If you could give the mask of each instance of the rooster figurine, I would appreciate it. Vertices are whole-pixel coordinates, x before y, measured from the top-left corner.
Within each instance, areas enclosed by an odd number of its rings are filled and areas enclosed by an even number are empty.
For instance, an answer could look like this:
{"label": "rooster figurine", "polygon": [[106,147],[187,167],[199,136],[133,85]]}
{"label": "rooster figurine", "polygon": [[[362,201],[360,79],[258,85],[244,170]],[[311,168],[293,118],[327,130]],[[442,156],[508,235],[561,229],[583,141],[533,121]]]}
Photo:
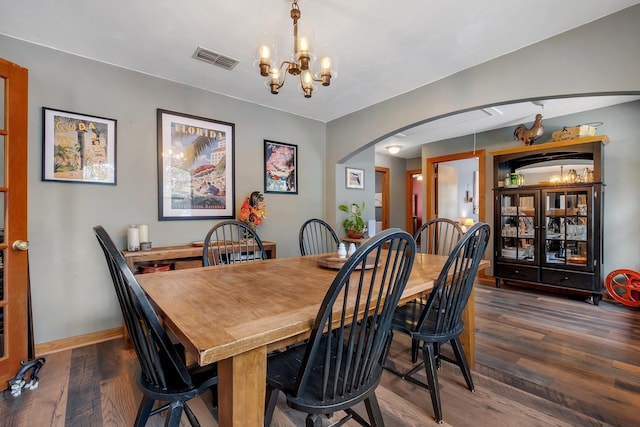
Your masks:
{"label": "rooster figurine", "polygon": [[544,133],[544,129],[542,123],[542,115],[537,113],[534,123],[530,129],[526,128],[524,124],[520,124],[515,128],[514,133],[514,139],[523,141],[525,145],[530,145]]}

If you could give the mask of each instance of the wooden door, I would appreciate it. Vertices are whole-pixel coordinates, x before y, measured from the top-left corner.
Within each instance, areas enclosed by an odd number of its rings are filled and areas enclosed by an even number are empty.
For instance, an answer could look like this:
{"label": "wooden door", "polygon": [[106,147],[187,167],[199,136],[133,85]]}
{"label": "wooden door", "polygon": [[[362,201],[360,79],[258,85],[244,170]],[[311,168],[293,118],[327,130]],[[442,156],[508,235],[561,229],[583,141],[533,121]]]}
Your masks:
{"label": "wooden door", "polygon": [[19,369],[21,360],[27,360],[28,352],[28,317],[27,313],[28,297],[27,186],[27,138],[28,70],[0,58],[0,97],[3,101],[0,105],[0,174],[0,241],[0,389],[6,388],[10,379],[15,376]]}
{"label": "wooden door", "polygon": [[422,194],[423,190],[422,181],[422,172],[419,168],[414,170],[408,170],[406,173],[406,188],[405,192],[406,196],[405,206],[406,216],[406,230],[410,232],[413,236],[415,233],[423,223],[423,201]]}
{"label": "wooden door", "polygon": [[472,158],[478,158],[478,188],[479,188],[477,204],[478,208],[478,221],[485,222],[485,195],[484,197],[485,183],[484,179],[485,173],[485,150],[474,150],[476,151],[465,152],[436,157],[427,159],[425,167],[426,173],[426,221],[438,217],[442,215],[436,215],[436,207],[438,202],[436,174],[439,164],[441,163]]}
{"label": "wooden door", "polygon": [[436,199],[435,212],[437,218],[447,218],[457,222],[458,218],[458,174],[456,168],[442,163],[437,165],[436,185]]}

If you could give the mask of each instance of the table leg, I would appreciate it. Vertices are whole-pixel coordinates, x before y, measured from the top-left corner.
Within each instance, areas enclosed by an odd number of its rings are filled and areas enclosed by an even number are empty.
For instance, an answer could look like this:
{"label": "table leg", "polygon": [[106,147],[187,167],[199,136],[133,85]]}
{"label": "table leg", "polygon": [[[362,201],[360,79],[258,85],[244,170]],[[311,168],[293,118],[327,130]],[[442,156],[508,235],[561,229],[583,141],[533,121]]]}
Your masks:
{"label": "table leg", "polygon": [[266,384],[266,346],[255,349],[218,362],[218,375],[219,379],[218,390],[219,401],[218,403],[219,427],[233,427],[262,426],[264,422],[264,408]]}
{"label": "table leg", "polygon": [[468,302],[462,317],[464,324],[464,329],[460,337],[462,345],[464,349],[468,364],[470,369],[473,369],[475,365],[475,303],[474,299],[475,293],[474,289],[472,289]]}

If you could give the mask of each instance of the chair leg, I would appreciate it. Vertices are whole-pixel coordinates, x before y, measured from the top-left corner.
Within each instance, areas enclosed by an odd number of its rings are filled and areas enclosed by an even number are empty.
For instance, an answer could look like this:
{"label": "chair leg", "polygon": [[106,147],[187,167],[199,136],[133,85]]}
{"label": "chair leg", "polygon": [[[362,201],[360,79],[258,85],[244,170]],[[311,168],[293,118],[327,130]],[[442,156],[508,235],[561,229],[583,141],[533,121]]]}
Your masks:
{"label": "chair leg", "polygon": [[186,402],[184,402],[183,407],[185,413],[192,427],[198,427],[201,425],[200,424],[195,415],[191,409]]}
{"label": "chair leg", "polygon": [[436,361],[436,366],[438,370],[440,369],[442,365],[442,361],[440,357],[440,350],[441,344],[438,342],[434,342],[433,345],[434,353],[434,357]]}
{"label": "chair leg", "polygon": [[412,363],[416,363],[417,362],[420,348],[420,343],[418,340],[412,339],[411,357]]}
{"label": "chair leg", "polygon": [[374,393],[372,393],[369,398],[365,399],[364,402],[367,413],[369,417],[371,427],[384,427],[384,423],[379,405],[376,397]]}
{"label": "chair leg", "polygon": [[306,418],[305,427],[322,427],[322,417],[318,414],[308,414]]}
{"label": "chair leg", "polygon": [[437,423],[442,423],[442,412],[439,392],[439,388],[436,365],[437,361],[435,360],[434,347],[429,343],[425,343],[423,346],[423,355],[426,374],[428,386],[432,402],[434,413],[434,417]]}
{"label": "chair leg", "polygon": [[[165,427],[179,427],[183,411],[183,402],[179,401],[173,401],[170,405],[169,413],[165,420]],[[199,425],[196,420],[195,426]]]}
{"label": "chair leg", "polygon": [[264,427],[269,427],[271,423],[273,415],[277,402],[279,391],[278,389],[273,387],[267,386],[265,401]]}
{"label": "chair leg", "polygon": [[218,407],[218,386],[217,384],[213,386],[212,386],[210,390],[211,390],[212,398],[212,405],[214,409],[217,409]]}
{"label": "chair leg", "polygon": [[140,404],[134,425],[136,427],[144,427],[148,420],[152,409],[156,401],[145,396],[143,398]]}
{"label": "chair leg", "polygon": [[457,361],[460,368],[465,379],[468,389],[473,392],[474,390],[474,386],[470,371],[464,350],[461,344],[459,337],[457,337],[451,340],[451,344]]}

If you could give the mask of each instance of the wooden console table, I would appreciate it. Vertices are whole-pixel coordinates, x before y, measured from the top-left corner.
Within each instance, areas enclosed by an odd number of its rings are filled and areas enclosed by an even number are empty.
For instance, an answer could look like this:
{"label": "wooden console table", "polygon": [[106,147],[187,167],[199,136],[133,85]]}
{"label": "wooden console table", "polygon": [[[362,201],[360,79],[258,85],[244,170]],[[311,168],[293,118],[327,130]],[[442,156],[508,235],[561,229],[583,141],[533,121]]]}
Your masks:
{"label": "wooden console table", "polygon": [[[165,264],[169,264],[171,270],[200,267],[202,266],[202,261],[203,247],[189,244],[187,245],[172,246],[153,248],[147,251],[122,251],[128,265],[134,274],[139,274],[141,265]],[[268,258],[276,258],[276,243],[267,241],[262,241]]]}

